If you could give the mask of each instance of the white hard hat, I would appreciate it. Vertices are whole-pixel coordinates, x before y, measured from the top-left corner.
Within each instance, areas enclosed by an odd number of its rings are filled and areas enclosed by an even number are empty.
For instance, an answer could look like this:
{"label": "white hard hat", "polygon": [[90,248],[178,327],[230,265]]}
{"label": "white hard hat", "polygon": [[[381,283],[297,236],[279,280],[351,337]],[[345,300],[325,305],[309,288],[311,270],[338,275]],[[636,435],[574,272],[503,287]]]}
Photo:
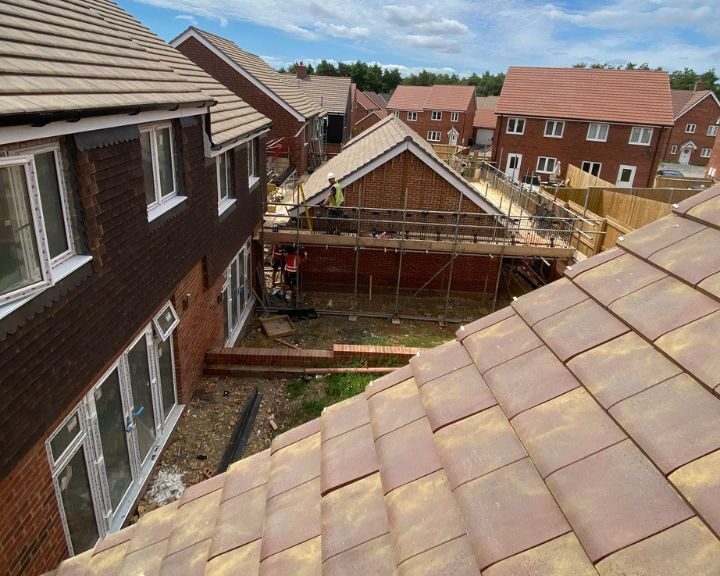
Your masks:
{"label": "white hard hat", "polygon": [[336,178],[336,176],[333,172],[329,172],[327,175],[327,180],[334,179]]}

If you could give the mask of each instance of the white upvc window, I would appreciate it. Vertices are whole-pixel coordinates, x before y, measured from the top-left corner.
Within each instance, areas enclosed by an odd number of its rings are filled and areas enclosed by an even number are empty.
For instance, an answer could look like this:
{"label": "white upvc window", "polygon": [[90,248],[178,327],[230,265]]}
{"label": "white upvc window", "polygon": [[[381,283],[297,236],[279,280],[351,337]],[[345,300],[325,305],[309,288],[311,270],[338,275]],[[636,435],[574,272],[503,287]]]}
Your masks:
{"label": "white upvc window", "polygon": [[235,150],[232,149],[221,154],[216,157],[218,192],[218,213],[221,214],[236,202],[235,184]]}
{"label": "white upvc window", "polygon": [[685,132],[688,133],[695,133],[696,131],[696,124],[694,123],[688,123],[687,125],[686,123]]}
{"label": "white upvc window", "polygon": [[173,205],[178,196],[178,189],[173,132],[172,124],[159,124],[142,128],[140,132],[145,188],[145,194],[149,220],[153,219]]}
{"label": "white upvc window", "polygon": [[410,121],[416,121],[417,119],[417,112],[413,112],[407,112],[407,120]]}
{"label": "white upvc window", "polygon": [[248,181],[248,189],[251,190],[256,185],[259,180],[259,141],[257,138],[248,142],[247,147],[247,159]]}
{"label": "white upvc window", "polygon": [[547,120],[545,126],[544,136],[547,137],[558,138],[562,138],[564,130],[564,121],[552,120]]}
{"label": "white upvc window", "polygon": [[441,132],[439,131],[428,131],[427,134],[427,141],[432,142],[440,142],[441,140]]}
{"label": "white upvc window", "polygon": [[670,154],[673,155],[675,155],[677,152],[677,145],[672,145],[670,150]]}
{"label": "white upvc window", "polygon": [[454,123],[459,121],[459,112],[451,112],[450,121]]}
{"label": "white upvc window", "polygon": [[53,284],[61,275],[61,265],[76,254],[59,145],[52,144],[22,150],[0,159],[0,306],[30,296]]}
{"label": "white upvc window", "polygon": [[586,140],[591,141],[606,142],[607,140],[609,129],[609,124],[605,123],[589,123],[588,130]]}
{"label": "white upvc window", "polygon": [[541,173],[553,173],[556,167],[557,159],[550,157],[538,157],[537,163],[536,172]]}
{"label": "white upvc window", "polygon": [[431,120],[434,121],[440,121],[442,118],[442,111],[432,111],[431,114]]}
{"label": "white upvc window", "polygon": [[651,143],[653,132],[653,128],[640,126],[633,126],[631,132],[629,142],[630,144],[639,145],[649,146]]}
{"label": "white upvc window", "polygon": [[711,155],[712,149],[710,148],[702,148],[700,156],[703,158],[709,158]]}
{"label": "white upvc window", "polygon": [[399,118],[400,112],[399,110],[395,110],[394,112],[393,110],[393,115],[395,118]]}
{"label": "white upvc window", "polygon": [[524,134],[525,122],[525,118],[509,118],[508,120],[506,132],[508,134],[513,134],[520,135]]}
{"label": "white upvc window", "polygon": [[708,136],[716,136],[718,131],[718,125],[716,124],[712,124],[708,126],[707,135]]}
{"label": "white upvc window", "polygon": [[601,166],[603,165],[599,162],[589,161],[583,161],[581,167],[582,170],[595,176],[598,177],[600,176]]}
{"label": "white upvc window", "polygon": [[224,274],[223,294],[224,312],[224,326],[225,342],[226,346],[232,346],[239,335],[249,315],[254,299],[252,295],[250,273],[252,260],[251,251],[251,241],[249,237],[243,247],[231,262]]}

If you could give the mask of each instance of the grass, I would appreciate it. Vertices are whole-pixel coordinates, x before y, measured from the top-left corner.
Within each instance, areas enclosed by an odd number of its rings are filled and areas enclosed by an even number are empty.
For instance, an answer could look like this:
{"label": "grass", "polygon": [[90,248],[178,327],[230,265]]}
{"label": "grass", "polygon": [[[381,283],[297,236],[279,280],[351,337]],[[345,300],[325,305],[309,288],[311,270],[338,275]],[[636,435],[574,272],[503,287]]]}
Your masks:
{"label": "grass", "polygon": [[402,344],[408,347],[427,348],[434,347],[447,341],[448,340],[447,336],[439,335],[410,335],[410,336],[403,338]]}

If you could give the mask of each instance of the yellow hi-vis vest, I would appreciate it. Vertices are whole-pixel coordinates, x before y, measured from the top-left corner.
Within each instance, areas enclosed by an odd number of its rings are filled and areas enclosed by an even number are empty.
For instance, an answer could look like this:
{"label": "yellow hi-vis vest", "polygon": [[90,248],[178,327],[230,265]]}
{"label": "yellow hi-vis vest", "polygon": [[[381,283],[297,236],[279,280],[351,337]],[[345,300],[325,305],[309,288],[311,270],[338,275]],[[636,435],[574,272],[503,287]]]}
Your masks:
{"label": "yellow hi-vis vest", "polygon": [[344,203],[344,197],[340,183],[336,183],[331,186],[332,192],[330,199],[329,205],[332,207],[341,207]]}

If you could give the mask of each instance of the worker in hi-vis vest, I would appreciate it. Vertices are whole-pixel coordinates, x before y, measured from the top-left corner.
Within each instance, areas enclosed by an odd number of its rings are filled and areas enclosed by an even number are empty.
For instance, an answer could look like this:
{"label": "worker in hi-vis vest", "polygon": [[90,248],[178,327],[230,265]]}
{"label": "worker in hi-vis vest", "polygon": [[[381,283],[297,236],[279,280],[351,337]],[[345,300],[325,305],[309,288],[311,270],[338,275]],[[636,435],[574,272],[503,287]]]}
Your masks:
{"label": "worker in hi-vis vest", "polygon": [[340,183],[336,182],[336,177],[334,173],[330,172],[327,176],[330,185],[330,189],[324,204],[328,207],[328,234],[340,234],[339,227],[339,221],[343,216],[343,212],[342,207],[344,203],[344,197]]}
{"label": "worker in hi-vis vest", "polygon": [[284,294],[286,301],[290,295],[289,301],[295,306],[297,302],[297,297],[298,275],[301,258],[295,245],[286,247],[284,257]]}

